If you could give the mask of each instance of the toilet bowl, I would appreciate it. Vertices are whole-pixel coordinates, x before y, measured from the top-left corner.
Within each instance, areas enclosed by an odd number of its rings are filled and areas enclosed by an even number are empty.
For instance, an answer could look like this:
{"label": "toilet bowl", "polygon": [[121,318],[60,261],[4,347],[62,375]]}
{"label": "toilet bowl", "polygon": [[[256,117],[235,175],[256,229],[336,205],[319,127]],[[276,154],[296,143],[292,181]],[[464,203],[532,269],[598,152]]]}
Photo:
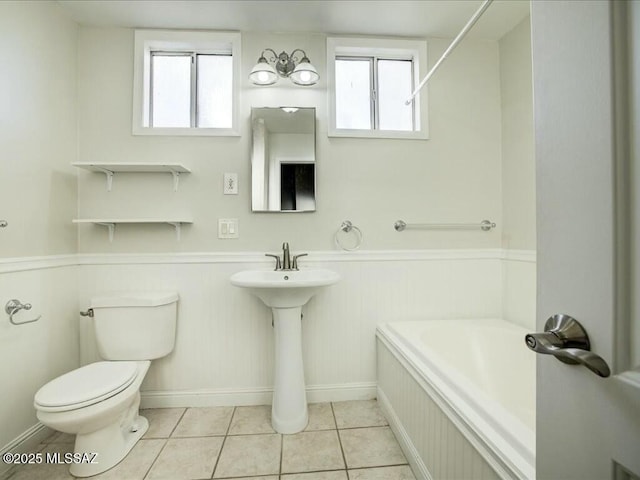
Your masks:
{"label": "toilet bowl", "polygon": [[[121,461],[148,429],[148,423],[145,418],[138,415],[140,399],[139,388],[150,365],[150,361],[124,362],[97,362],[68,373],[48,383],[37,392],[34,402],[38,419],[44,424],[58,431],[76,435],[74,452],[88,455],[80,457],[80,462],[70,465],[70,473],[76,476],[83,477],[94,475],[112,467]],[[98,380],[104,380],[101,389]]]}
{"label": "toilet bowl", "polygon": [[173,348],[175,341],[175,330],[177,294],[145,294],[143,299],[131,296],[101,297],[92,301],[96,331],[96,339],[102,357],[108,360],[92,363],[65,374],[44,385],[35,395],[34,402],[38,418],[42,424],[59,431],[76,435],[73,460],[70,466],[70,473],[77,477],[92,476],[110,469],[123,459],[148,429],[148,421],[139,415],[140,387],[153,359],[167,355]]}

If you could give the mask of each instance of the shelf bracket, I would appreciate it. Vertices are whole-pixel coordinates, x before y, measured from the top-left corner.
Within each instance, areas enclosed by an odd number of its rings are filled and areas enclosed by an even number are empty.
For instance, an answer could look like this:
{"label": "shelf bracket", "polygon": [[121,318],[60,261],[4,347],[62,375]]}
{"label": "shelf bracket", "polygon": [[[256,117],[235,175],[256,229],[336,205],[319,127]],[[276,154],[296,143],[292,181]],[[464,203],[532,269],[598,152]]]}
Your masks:
{"label": "shelf bracket", "polygon": [[180,176],[180,172],[179,172],[175,170],[171,170],[171,171],[173,178],[173,187],[174,191],[178,191],[178,188]]}
{"label": "shelf bracket", "polygon": [[108,232],[109,242],[111,243],[113,242],[115,227],[115,223],[96,222],[96,224],[104,226],[108,228]]}
{"label": "shelf bracket", "polygon": [[100,167],[95,167],[97,171],[98,170],[106,175],[107,187],[107,191],[111,191],[112,187],[114,172],[110,170]]}
{"label": "shelf bracket", "polygon": [[181,240],[181,222],[166,222],[169,224],[175,227],[176,235],[176,240],[179,241]]}

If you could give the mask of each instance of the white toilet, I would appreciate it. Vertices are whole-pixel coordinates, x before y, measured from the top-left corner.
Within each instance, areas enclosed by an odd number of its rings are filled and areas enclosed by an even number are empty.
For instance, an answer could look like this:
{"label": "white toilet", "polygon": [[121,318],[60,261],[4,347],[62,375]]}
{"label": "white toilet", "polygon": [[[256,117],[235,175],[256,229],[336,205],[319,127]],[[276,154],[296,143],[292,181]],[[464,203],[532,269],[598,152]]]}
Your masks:
{"label": "white toilet", "polygon": [[177,314],[178,294],[170,292],[141,292],[98,297],[91,300],[97,345],[101,357],[106,360],[90,364],[65,374],[47,383],[36,393],[34,401],[38,419],[45,425],[56,430],[76,435],[74,454],[82,462],[70,464],[70,474],[79,477],[87,477],[106,471],[121,461],[148,429],[148,420],[139,415],[140,386],[149,368],[151,360],[168,355],[174,349]]}

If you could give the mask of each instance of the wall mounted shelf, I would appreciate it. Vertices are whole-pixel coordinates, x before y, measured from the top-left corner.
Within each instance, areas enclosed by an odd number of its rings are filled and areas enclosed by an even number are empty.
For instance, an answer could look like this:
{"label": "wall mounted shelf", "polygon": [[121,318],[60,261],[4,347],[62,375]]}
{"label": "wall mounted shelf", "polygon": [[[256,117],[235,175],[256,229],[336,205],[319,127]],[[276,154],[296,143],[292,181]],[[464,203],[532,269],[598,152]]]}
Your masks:
{"label": "wall mounted shelf", "polygon": [[118,224],[168,224],[175,227],[177,240],[179,241],[181,237],[181,227],[185,224],[192,224],[193,220],[183,219],[172,219],[168,218],[166,219],[72,219],[73,223],[80,224],[90,223],[104,226],[108,228],[109,241],[112,242],[114,237],[115,227]]}
{"label": "wall mounted shelf", "polygon": [[173,180],[173,185],[174,191],[178,190],[180,174],[185,173],[191,173],[191,170],[182,164],[175,163],[106,163],[84,162],[74,162],[73,166],[94,172],[105,173],[107,182],[107,191],[111,191],[114,173],[155,173],[162,172],[171,173]]}

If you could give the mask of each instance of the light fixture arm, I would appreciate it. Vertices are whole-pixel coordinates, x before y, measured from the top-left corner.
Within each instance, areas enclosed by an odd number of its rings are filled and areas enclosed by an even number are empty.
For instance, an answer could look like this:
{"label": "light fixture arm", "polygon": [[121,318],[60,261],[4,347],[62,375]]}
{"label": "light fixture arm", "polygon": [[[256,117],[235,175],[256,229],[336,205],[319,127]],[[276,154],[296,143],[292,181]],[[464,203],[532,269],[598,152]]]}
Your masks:
{"label": "light fixture arm", "polygon": [[[309,62],[305,51],[298,48],[294,49],[289,55],[284,51],[279,54],[274,50],[270,48],[267,48],[262,51],[261,58],[263,58],[274,65],[279,75],[286,78],[290,76],[294,69],[301,61],[305,60]],[[265,57],[265,52],[269,52],[271,54],[270,58]],[[301,52],[303,57],[296,56],[296,52]]]}
{"label": "light fixture arm", "polygon": [[[296,65],[306,58],[307,58],[307,62],[308,60],[307,55],[305,51],[301,49],[297,48],[298,49],[293,50],[289,56]],[[303,54],[302,58],[300,58],[293,55],[297,52],[301,52]]]}
{"label": "light fixture arm", "polygon": [[[265,58],[265,60],[267,60],[275,64],[279,56],[278,55],[274,50],[270,48],[267,48],[263,50],[261,54],[261,58]],[[265,52],[269,52],[272,54],[272,58],[271,59],[267,59],[265,56]]]}

